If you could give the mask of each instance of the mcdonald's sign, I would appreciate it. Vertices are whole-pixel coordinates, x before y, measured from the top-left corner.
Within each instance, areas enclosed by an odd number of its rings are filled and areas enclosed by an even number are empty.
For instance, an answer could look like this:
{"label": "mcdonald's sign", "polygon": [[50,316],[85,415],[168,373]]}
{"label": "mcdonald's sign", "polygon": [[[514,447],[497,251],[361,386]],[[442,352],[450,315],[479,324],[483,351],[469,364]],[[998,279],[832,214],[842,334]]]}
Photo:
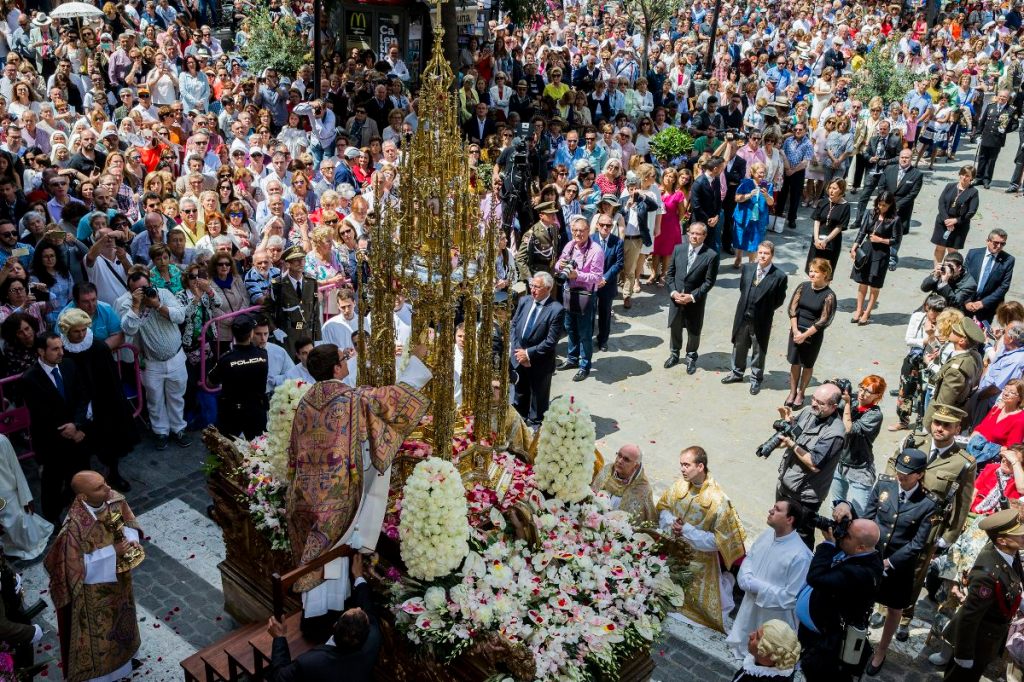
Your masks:
{"label": "mcdonald's sign", "polygon": [[367,12],[348,12],[347,33],[349,37],[366,37],[369,33],[369,17]]}

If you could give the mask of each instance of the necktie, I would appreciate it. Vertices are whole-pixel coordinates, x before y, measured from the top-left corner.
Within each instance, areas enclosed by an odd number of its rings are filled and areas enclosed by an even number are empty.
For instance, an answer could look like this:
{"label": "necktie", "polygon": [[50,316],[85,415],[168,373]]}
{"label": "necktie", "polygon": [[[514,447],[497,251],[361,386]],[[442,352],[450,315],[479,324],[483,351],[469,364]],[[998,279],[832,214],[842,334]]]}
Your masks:
{"label": "necktie", "polygon": [[754,283],[755,286],[758,286],[763,279],[764,275],[764,271],[759,268],[757,271]]}
{"label": "necktie", "polygon": [[934,461],[937,457],[939,453],[937,448],[933,447],[930,452],[929,456],[928,461],[929,464]]}
{"label": "necktie", "polygon": [[541,306],[535,302],[530,312],[524,326],[522,337],[524,339],[529,336],[535,321],[536,314]]}
{"label": "necktie", "polygon": [[977,289],[980,293],[988,276],[994,259],[990,253],[987,253],[984,259],[983,266],[981,270],[977,284]]}
{"label": "necktie", "polygon": [[63,379],[59,369],[60,368],[55,366],[52,371],[51,375],[53,379],[57,389],[62,398],[66,397],[65,396],[65,387]]}
{"label": "necktie", "polygon": [[295,284],[295,288],[297,297],[301,300],[302,296],[302,286],[301,281],[297,281]]}
{"label": "necktie", "polygon": [[907,499],[907,492],[902,490],[901,491],[899,497],[899,505],[902,506],[906,503]]}
{"label": "necktie", "polygon": [[1013,570],[1018,578],[1024,578],[1024,570],[1022,570],[1022,563],[1019,554],[1015,553],[1012,565]]}
{"label": "necktie", "polygon": [[901,184],[905,174],[905,171],[901,168],[898,174],[897,185]]}
{"label": "necktie", "polygon": [[688,256],[688,268],[693,266],[693,264],[697,255],[697,249],[690,249]]}

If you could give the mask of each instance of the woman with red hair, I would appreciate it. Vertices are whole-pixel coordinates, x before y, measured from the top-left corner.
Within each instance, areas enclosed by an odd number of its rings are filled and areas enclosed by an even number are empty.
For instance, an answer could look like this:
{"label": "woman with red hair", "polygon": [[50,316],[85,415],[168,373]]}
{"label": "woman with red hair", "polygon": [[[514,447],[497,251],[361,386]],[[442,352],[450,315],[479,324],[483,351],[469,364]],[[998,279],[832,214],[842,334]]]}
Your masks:
{"label": "woman with red hair", "polygon": [[887,382],[879,375],[868,375],[861,380],[855,398],[847,393],[843,395],[843,420],[848,434],[844,448],[840,455],[840,462],[834,473],[830,496],[834,500],[848,501],[858,514],[862,514],[876,480],[874,461],[873,444],[881,429],[883,417],[878,403],[885,394]]}

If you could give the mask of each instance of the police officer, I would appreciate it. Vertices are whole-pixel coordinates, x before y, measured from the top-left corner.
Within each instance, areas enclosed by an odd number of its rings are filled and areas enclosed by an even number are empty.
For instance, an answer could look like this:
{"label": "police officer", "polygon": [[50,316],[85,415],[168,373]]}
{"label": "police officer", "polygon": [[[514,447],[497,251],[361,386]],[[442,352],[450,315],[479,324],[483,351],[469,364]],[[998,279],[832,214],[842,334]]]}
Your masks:
{"label": "police officer", "polygon": [[[884,663],[887,651],[904,609],[910,605],[916,568],[940,506],[940,499],[921,485],[928,462],[927,454],[918,449],[907,448],[897,456],[895,466],[896,476],[882,474],[875,485],[866,504],[863,517],[873,520],[879,525],[880,537],[876,549],[882,557],[885,571],[876,602],[889,608],[887,615],[873,614],[869,622],[874,628],[884,624],[879,643],[865,671],[870,676],[876,676]],[[855,509],[847,502],[843,501],[836,504],[833,517],[837,520],[855,517]]]}
{"label": "police officer", "polygon": [[523,237],[517,252],[516,260],[521,280],[527,282],[536,274],[541,271],[550,273],[554,272],[555,263],[560,255],[557,248],[559,236],[559,225],[557,217],[559,210],[554,202],[542,202],[536,208],[539,215],[539,220]]}
{"label": "police officer", "polygon": [[282,257],[287,266],[280,275],[271,280],[271,295],[265,299],[264,306],[266,314],[273,320],[276,327],[275,335],[282,343],[293,360],[297,357],[293,343],[299,336],[308,336],[316,342],[321,339],[321,315],[317,279],[304,274],[305,251],[298,244],[286,250]]}
{"label": "police officer", "polygon": [[982,370],[982,359],[976,348],[985,342],[984,332],[969,318],[961,318],[951,328],[950,340],[955,348],[953,354],[940,368],[933,381],[932,401],[926,411],[923,423],[927,426],[932,418],[935,404],[945,404],[960,407],[965,406],[971,393],[978,384]]}
{"label": "police officer", "polygon": [[1024,545],[1024,528],[1021,524],[1017,510],[1009,509],[992,514],[981,521],[979,527],[988,534],[989,541],[981,551],[970,573],[966,599],[951,620],[944,634],[954,647],[953,658],[943,678],[947,682],[978,682],[989,663],[999,655],[1007,638],[1010,621],[1017,612],[1022,592],[1022,571],[1019,551]]}
{"label": "police officer", "polygon": [[252,344],[252,335],[256,324],[254,319],[246,313],[233,319],[231,327],[235,346],[220,358],[210,374],[210,381],[221,386],[218,409],[218,428],[223,435],[240,436],[250,440],[266,431],[268,404],[265,391],[269,367],[268,352]]}
{"label": "police officer", "polygon": [[906,641],[909,637],[909,623],[914,611],[914,607],[924,583],[934,544],[937,549],[944,549],[953,544],[963,531],[974,495],[974,484],[977,468],[973,457],[954,441],[967,414],[962,410],[945,404],[935,404],[930,429],[930,437],[922,434],[912,434],[906,438],[903,447],[889,460],[886,475],[895,476],[897,459],[905,448],[919,449],[926,453],[928,461],[921,484],[938,498],[941,517],[932,524],[925,545],[926,550],[919,555],[909,608],[904,609],[903,616],[896,634],[897,641]]}

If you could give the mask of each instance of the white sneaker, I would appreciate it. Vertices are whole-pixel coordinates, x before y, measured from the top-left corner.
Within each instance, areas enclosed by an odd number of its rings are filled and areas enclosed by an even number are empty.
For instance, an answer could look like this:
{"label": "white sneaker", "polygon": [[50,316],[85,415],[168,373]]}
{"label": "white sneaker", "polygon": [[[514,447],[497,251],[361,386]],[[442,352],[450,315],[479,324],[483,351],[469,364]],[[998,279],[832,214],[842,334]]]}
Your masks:
{"label": "white sneaker", "polygon": [[928,660],[931,664],[938,667],[942,667],[946,666],[952,657],[952,648],[944,645],[941,650],[930,655],[929,654]]}

